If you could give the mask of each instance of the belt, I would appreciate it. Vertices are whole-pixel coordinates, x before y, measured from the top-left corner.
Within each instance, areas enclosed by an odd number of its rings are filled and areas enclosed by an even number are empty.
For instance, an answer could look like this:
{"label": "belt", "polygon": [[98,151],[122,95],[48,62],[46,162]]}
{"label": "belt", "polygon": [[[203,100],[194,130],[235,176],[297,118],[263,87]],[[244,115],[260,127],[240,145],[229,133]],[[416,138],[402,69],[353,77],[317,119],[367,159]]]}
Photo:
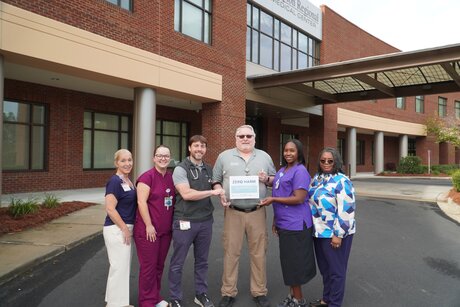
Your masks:
{"label": "belt", "polygon": [[247,213],[249,213],[257,210],[262,207],[258,205],[252,208],[243,208],[237,207],[233,205],[230,205],[229,208],[239,211]]}

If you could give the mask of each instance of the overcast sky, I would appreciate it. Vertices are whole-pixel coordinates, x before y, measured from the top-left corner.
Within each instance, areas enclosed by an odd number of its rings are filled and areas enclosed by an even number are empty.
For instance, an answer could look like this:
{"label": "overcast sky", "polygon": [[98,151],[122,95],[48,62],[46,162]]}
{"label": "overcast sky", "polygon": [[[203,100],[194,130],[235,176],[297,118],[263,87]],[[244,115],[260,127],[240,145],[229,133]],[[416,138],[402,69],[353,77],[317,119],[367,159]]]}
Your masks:
{"label": "overcast sky", "polygon": [[391,45],[403,51],[409,51],[460,43],[460,0],[454,0],[338,0],[308,0],[313,4],[318,7],[322,4],[326,5],[345,18],[364,30]]}

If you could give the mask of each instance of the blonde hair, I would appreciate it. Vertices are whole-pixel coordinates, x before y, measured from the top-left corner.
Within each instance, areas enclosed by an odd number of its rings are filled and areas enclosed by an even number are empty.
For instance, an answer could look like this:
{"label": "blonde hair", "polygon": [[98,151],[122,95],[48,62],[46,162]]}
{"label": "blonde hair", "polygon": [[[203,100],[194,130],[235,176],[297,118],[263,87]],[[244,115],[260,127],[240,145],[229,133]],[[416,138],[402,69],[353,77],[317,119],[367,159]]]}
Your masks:
{"label": "blonde hair", "polygon": [[126,153],[132,156],[131,152],[129,150],[125,149],[120,149],[114,153],[114,164],[119,160],[121,155]]}

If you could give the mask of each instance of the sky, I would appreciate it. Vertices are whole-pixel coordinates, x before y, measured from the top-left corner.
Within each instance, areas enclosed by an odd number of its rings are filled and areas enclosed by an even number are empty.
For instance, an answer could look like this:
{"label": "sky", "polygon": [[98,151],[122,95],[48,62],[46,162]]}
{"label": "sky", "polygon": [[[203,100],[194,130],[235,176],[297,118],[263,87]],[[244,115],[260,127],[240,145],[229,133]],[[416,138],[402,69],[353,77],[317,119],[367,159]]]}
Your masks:
{"label": "sky", "polygon": [[460,6],[460,0],[345,0],[308,0],[318,8],[322,3],[327,6],[345,18],[364,30],[391,45],[403,51],[411,51],[460,43],[460,26],[459,22]]}

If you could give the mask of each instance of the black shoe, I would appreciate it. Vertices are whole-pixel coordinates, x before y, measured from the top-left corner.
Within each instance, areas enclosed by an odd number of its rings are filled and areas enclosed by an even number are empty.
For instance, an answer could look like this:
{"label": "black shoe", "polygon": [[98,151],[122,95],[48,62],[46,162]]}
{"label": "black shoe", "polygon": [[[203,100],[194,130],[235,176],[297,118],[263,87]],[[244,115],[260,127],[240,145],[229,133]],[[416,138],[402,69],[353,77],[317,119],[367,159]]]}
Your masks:
{"label": "black shoe", "polygon": [[312,307],[328,307],[328,304],[327,303],[323,303],[322,304],[321,299],[319,299],[313,302],[310,302],[309,306]]}
{"label": "black shoe", "polygon": [[253,298],[257,305],[257,306],[262,307],[270,307],[270,304],[268,299],[267,296],[263,295],[261,295]]}
{"label": "black shoe", "polygon": [[197,304],[202,307],[214,307],[214,305],[207,295],[206,293],[201,293],[203,294],[196,295],[194,301]]}
{"label": "black shoe", "polygon": [[220,302],[219,303],[218,307],[229,307],[233,306],[235,299],[234,297],[227,296],[223,296]]}

